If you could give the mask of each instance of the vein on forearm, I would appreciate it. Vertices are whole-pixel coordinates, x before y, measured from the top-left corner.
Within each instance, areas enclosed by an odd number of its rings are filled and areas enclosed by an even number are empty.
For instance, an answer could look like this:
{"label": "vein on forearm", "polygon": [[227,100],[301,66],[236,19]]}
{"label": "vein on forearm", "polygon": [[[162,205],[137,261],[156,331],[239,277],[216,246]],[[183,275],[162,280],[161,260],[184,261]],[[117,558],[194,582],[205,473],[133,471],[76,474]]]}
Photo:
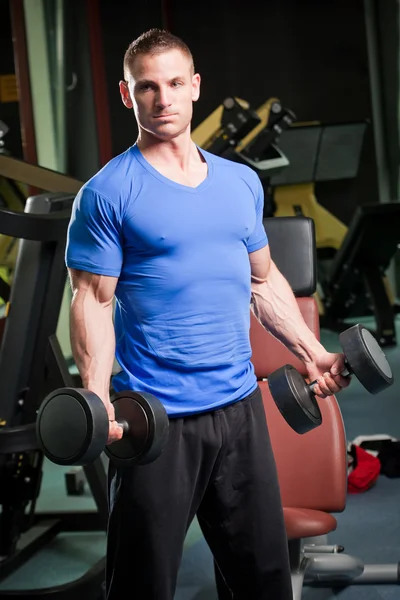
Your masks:
{"label": "vein on forearm", "polygon": [[280,341],[285,345],[301,360],[307,363],[313,361],[321,349],[321,345],[305,322],[293,292],[286,280],[273,263],[272,263],[267,279],[263,281],[252,279],[251,289],[252,293],[251,302],[251,308],[258,321]]}

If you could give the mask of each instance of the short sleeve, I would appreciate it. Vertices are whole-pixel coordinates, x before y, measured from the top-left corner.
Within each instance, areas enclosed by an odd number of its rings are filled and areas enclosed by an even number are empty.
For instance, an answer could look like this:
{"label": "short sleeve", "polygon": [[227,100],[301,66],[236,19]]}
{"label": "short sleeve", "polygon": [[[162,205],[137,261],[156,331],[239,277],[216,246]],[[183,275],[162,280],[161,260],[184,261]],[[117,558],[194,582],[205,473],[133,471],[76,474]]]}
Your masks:
{"label": "short sleeve", "polygon": [[256,222],[255,227],[247,241],[247,248],[249,253],[253,252],[260,249],[268,244],[268,238],[263,223],[264,199],[264,193],[262,185],[258,175],[256,175],[257,182],[256,187],[255,203],[256,213]]}
{"label": "short sleeve", "polygon": [[121,271],[123,260],[121,219],[117,209],[111,202],[89,187],[83,187],[74,200],[71,217],[68,229],[65,260],[67,267],[103,275],[118,277]]}

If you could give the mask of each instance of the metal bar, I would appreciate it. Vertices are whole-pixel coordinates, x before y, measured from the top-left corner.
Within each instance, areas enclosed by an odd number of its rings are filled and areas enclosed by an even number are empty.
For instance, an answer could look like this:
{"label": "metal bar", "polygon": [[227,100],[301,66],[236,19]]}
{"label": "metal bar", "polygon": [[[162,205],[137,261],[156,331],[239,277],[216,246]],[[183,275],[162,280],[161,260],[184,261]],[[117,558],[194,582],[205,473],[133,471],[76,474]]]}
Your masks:
{"label": "metal bar", "polygon": [[[55,220],[61,216],[62,228],[59,224],[61,235],[59,241],[44,243],[24,239],[20,241],[9,302],[9,308],[0,350],[0,414],[8,427],[25,423],[34,422],[36,414],[37,404],[40,397],[37,385],[33,391],[33,383],[38,377],[43,381],[45,372],[44,367],[46,350],[49,335],[56,330],[65,279],[63,251],[67,223],[72,199],[69,195],[65,200],[65,205],[59,197],[39,196],[30,199],[27,203],[25,213],[18,213],[17,220],[30,216],[42,220],[45,216],[54,215]],[[50,236],[52,225],[56,225],[56,220],[46,223],[47,235]],[[60,290],[56,287],[61,277]],[[62,210],[52,210],[53,205]],[[36,398],[32,398],[33,392],[37,393]]]}
{"label": "metal bar", "polygon": [[84,473],[90,488],[93,497],[97,506],[104,530],[105,532],[107,529],[108,518],[109,512],[107,490],[107,474],[103,463],[100,456],[94,463],[87,465],[83,467]]}
{"label": "metal bar", "polygon": [[56,170],[60,170],[57,158],[58,154],[55,125],[55,113],[56,105],[53,101],[52,89],[58,82],[50,72],[50,60],[54,52],[53,48],[49,48],[46,32],[47,25],[45,17],[44,0],[24,0],[25,25],[31,86],[33,113],[36,137],[37,159],[38,164]]}
{"label": "metal bar", "polygon": [[15,211],[0,209],[0,234],[20,239],[44,242],[51,242],[60,240],[66,237],[66,233],[71,216],[71,211],[64,211],[60,213],[44,215],[31,214]]}
{"label": "metal bar", "polygon": [[37,163],[37,154],[32,102],[31,87],[28,58],[23,0],[10,0],[10,8],[12,32],[14,52],[14,59],[17,82],[19,93],[19,103],[23,152],[24,159],[33,163]]}
{"label": "metal bar", "polygon": [[104,63],[104,59],[101,30],[100,12],[98,0],[87,0],[86,5],[88,17],[88,29],[90,54],[91,58],[93,95],[95,106],[99,153],[101,166],[105,165],[112,157],[112,147],[110,117]]}
{"label": "metal bar", "polygon": [[105,568],[105,558],[102,558],[81,577],[77,580],[56,586],[41,589],[25,590],[8,590],[0,591],[0,598],[3,600],[15,600],[16,596],[20,600],[24,600],[57,598],[57,600],[71,600],[72,597],[75,600],[101,600],[105,597],[104,592]]}
{"label": "metal bar", "polygon": [[386,152],[387,147],[383,122],[382,96],[383,92],[382,78],[382,74],[379,62],[379,47],[377,25],[377,5],[376,0],[364,0],[365,23],[370,83],[370,88],[373,119],[372,119],[374,134],[379,196],[379,202],[389,202],[391,199],[389,183],[388,163]]}
{"label": "metal bar", "polygon": [[383,346],[396,346],[396,337],[395,316],[394,309],[388,297],[382,276],[382,273],[378,267],[372,265],[364,267],[364,279],[370,295],[370,299],[372,304],[377,328],[376,332],[376,336],[379,342]]}
{"label": "metal bar", "polygon": [[67,134],[66,119],[66,78],[65,74],[66,70],[65,41],[65,19],[64,11],[65,9],[64,0],[56,0],[55,5],[55,59],[56,69],[53,75],[57,83],[55,93],[56,102],[55,103],[55,123],[58,159],[58,163],[57,167],[61,172],[65,172],[67,168],[67,142],[66,138]]}
{"label": "metal bar", "polygon": [[11,557],[0,562],[0,581],[6,578],[9,574],[13,572],[30,559],[35,554],[40,550],[48,545],[61,531],[61,521],[50,521],[47,523],[43,522],[39,525],[31,528],[24,534],[20,537],[16,553]]}
{"label": "metal bar", "polygon": [[59,387],[63,386],[66,387],[74,387],[73,379],[70,373],[64,356],[61,347],[55,333],[49,337],[49,359],[51,362],[47,365],[53,370],[57,370],[57,374],[59,382]]}
{"label": "metal bar", "polygon": [[[384,90],[382,67],[380,57],[378,23],[378,6],[379,2],[376,0],[364,0],[365,27],[368,57],[371,102],[372,106],[372,120],[374,135],[374,145],[376,160],[376,166],[379,202],[384,203],[392,201],[398,201],[397,195],[393,196],[390,183],[390,162],[388,154],[388,146],[387,131],[385,131],[383,99]],[[396,296],[397,291],[397,284],[395,274],[395,260],[393,259],[387,271],[387,275]],[[398,129],[398,124],[394,125],[393,129]]]}
{"label": "metal bar", "polygon": [[377,585],[390,583],[391,584],[400,584],[400,563],[394,563],[392,564],[368,564],[364,566],[363,573],[352,582],[356,585],[361,584],[373,584]]}
{"label": "metal bar", "polygon": [[36,427],[35,423],[28,424],[12,427],[6,427],[0,428],[0,453],[1,455],[30,451],[39,449],[39,446],[36,434]]}
{"label": "metal bar", "polygon": [[46,522],[53,521],[60,521],[60,533],[69,532],[93,532],[104,531],[103,521],[97,510],[93,509],[94,510],[70,511],[53,511],[39,512],[34,515],[34,525],[39,525]]}
{"label": "metal bar", "polygon": [[82,182],[71,177],[61,174],[55,171],[29,163],[34,161],[27,162],[4,155],[0,155],[0,175],[42,190],[50,192],[61,192],[77,194],[82,185]]}

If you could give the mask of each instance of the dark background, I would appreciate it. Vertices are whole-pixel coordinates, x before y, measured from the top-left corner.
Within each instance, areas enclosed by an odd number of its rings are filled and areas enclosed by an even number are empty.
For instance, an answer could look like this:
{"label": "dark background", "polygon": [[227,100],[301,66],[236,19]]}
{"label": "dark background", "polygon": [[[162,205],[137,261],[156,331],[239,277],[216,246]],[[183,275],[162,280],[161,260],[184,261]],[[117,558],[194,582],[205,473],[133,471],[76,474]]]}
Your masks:
{"label": "dark background", "polygon": [[[220,104],[226,96],[233,95],[246,99],[255,109],[273,95],[278,97],[284,105],[293,110],[299,121],[343,122],[372,119],[368,60],[364,16],[364,6],[362,0],[323,3],[316,0],[270,0],[264,3],[220,0],[212,3],[195,3],[176,0],[170,2],[168,11],[162,11],[159,2],[147,2],[138,10],[118,0],[111,2],[102,0],[101,5],[107,84],[112,123],[112,145],[114,154],[121,152],[135,140],[136,129],[133,117],[122,105],[119,95],[118,82],[122,75],[122,58],[128,44],[147,28],[163,26],[163,16],[175,34],[183,38],[192,50],[196,69],[202,76],[201,96],[194,108],[194,128]],[[372,125],[367,131],[357,179],[324,183],[316,186],[317,200],[347,224],[357,204],[378,201],[376,166]]]}
{"label": "dark background", "polygon": [[[15,73],[13,46],[11,28],[9,2],[5,0],[0,0],[0,75],[7,75]],[[7,147],[11,154],[22,159],[22,148],[21,129],[19,119],[19,107],[18,103],[10,102],[5,103],[0,103],[0,120],[7,124],[10,130],[6,137]]]}
{"label": "dark background", "polygon": [[[152,0],[128,3],[123,0],[99,0],[107,96],[110,118],[113,156],[123,151],[135,141],[137,130],[133,114],[123,106],[119,96],[118,83],[122,75],[122,63],[125,50],[130,42],[148,28],[166,26],[185,41],[193,52],[196,68],[202,77],[202,91],[200,99],[194,108],[193,129],[220,104],[226,96],[233,95],[246,99],[255,109],[273,95],[296,114],[298,121],[318,121],[329,123],[369,120],[357,179],[316,184],[317,200],[347,224],[358,204],[378,201],[377,175],[364,8],[363,0],[338,0],[327,3],[314,0],[272,0],[266,2],[217,0],[213,2],[194,3],[181,0],[160,1]],[[12,39],[6,0],[0,0],[1,13],[0,30],[1,73],[14,71]],[[0,116],[12,129],[7,138],[7,145],[14,155],[21,156],[21,138],[18,128],[18,110],[17,105],[0,105]],[[67,53],[80,59],[89,51],[74,33],[85,29],[83,12],[78,24],[76,14],[77,3],[71,0],[72,22],[67,40]],[[79,134],[87,120],[81,103],[75,103],[71,95],[69,102],[69,136],[79,148]],[[70,151],[69,174],[82,177],[83,157],[76,161],[79,152]],[[91,155],[97,159],[97,152],[92,143]],[[85,156],[90,152],[86,139]],[[86,88],[91,87],[86,74]],[[87,178],[93,173],[83,171]],[[80,40],[85,38],[81,31]]]}

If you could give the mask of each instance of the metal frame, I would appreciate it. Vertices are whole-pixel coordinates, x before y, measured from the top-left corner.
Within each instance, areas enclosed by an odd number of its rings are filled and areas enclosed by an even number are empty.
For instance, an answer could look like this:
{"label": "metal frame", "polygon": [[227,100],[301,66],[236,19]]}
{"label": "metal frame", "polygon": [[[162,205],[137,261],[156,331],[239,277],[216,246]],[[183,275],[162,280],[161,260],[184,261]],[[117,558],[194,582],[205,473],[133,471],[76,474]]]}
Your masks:
{"label": "metal frame", "polygon": [[110,114],[108,102],[108,93],[106,85],[106,73],[103,49],[102,30],[99,0],[86,0],[86,4],[88,35],[91,66],[94,104],[100,164],[102,167],[113,157],[111,133],[111,127]]}
{"label": "metal frame", "polygon": [[[108,517],[107,480],[105,468],[101,458],[83,469],[98,510],[82,513],[57,513],[35,514],[35,503],[40,491],[43,457],[35,436],[36,412],[45,394],[52,389],[75,385],[55,334],[66,281],[65,254],[66,233],[74,196],[61,193],[35,195],[28,199],[24,213],[9,212],[8,234],[19,233],[21,237],[5,328],[0,350],[0,418],[4,421],[0,432],[0,503],[7,514],[6,525],[10,535],[9,556],[0,562],[0,581],[16,570],[60,533],[66,531],[106,531]],[[76,600],[96,600],[103,596],[104,562],[104,557],[81,578],[63,585],[34,590],[0,590],[0,598],[43,598],[54,597],[58,600],[74,596]],[[12,540],[11,526],[17,527],[18,533]],[[18,463],[16,469],[9,466]],[[5,539],[3,549],[8,546]]]}
{"label": "metal frame", "polygon": [[[388,153],[390,138],[394,136],[398,137],[399,122],[394,123],[392,128],[388,128],[385,120],[387,109],[387,100],[384,96],[384,83],[385,75],[382,63],[382,45],[384,41],[379,36],[379,5],[378,0],[364,0],[365,27],[368,56],[368,61],[373,122],[374,140],[376,159],[379,202],[383,203],[392,202],[398,202],[398,185],[396,190],[391,189],[391,179],[393,179],[392,167]],[[387,270],[387,274],[395,295],[398,295],[399,275],[395,270],[399,271],[398,260],[394,257]],[[388,0],[387,5],[391,5],[396,12],[398,12],[396,0]],[[392,27],[397,28],[398,26],[395,21]]]}
{"label": "metal frame", "polygon": [[390,301],[384,279],[385,273],[397,250],[400,239],[397,223],[400,216],[400,203],[378,203],[358,207],[350,224],[347,235],[332,262],[324,283],[325,302],[325,314],[321,319],[322,325],[340,331],[348,327],[344,319],[358,315],[373,314],[376,324],[373,332],[382,346],[392,346],[396,344],[395,316],[398,312],[398,305]]}
{"label": "metal frame", "polygon": [[[19,247],[11,291],[7,317],[0,349],[0,416],[7,426],[33,421],[40,401],[37,395],[34,400],[27,398],[32,387],[32,379],[39,377],[44,378],[43,366],[45,359],[45,334],[40,328],[46,326],[46,333],[56,328],[65,281],[65,268],[62,257],[72,200],[72,196],[60,195],[50,196],[44,195],[31,197],[27,202],[24,213],[11,213],[16,225],[13,233],[8,227],[6,232],[0,228],[1,233],[24,238],[19,240]],[[57,240],[61,232],[57,231],[52,235],[52,228],[48,220],[50,213],[55,212],[56,208],[64,209],[54,224],[56,229],[63,225],[64,235]],[[31,223],[26,212],[30,217],[42,213],[43,232],[48,236],[45,242],[40,240],[40,229],[35,222]],[[27,226],[25,232],[16,226],[19,221]],[[38,363],[42,370],[38,375],[34,369]],[[60,293],[55,289],[62,280]],[[69,204],[69,210],[64,207]]]}
{"label": "metal frame", "polygon": [[304,540],[299,539],[289,540],[289,550],[293,592],[293,600],[301,600],[304,587],[318,587],[334,589],[342,589],[351,585],[376,585],[389,584],[396,585],[400,584],[400,563],[386,564],[365,564],[360,558],[344,553],[344,547],[327,543],[327,534],[316,538],[308,538]]}
{"label": "metal frame", "polygon": [[10,9],[13,43],[15,68],[19,92],[19,103],[21,126],[23,153],[24,160],[36,164],[37,162],[37,153],[33,111],[31,85],[29,68],[25,18],[24,7],[24,0],[10,0]]}

